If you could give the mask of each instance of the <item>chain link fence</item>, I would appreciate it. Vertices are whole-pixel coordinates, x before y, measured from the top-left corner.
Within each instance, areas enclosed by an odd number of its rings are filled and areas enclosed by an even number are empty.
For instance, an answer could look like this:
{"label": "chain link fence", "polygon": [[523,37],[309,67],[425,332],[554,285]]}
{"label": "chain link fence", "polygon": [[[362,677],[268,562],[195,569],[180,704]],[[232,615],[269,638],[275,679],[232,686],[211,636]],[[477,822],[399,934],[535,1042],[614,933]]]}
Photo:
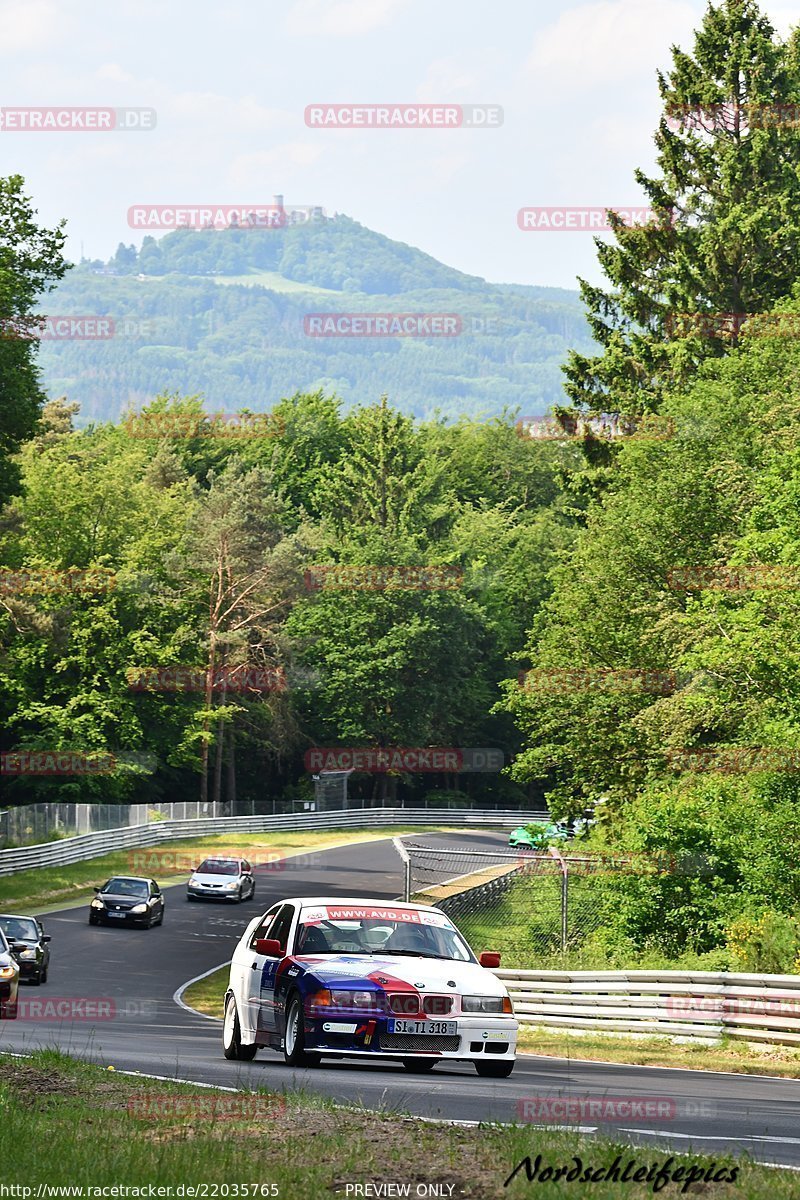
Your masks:
{"label": "chain link fence", "polygon": [[177,802],[146,805],[106,804],[42,803],[0,809],[0,848],[28,846],[94,832],[103,832],[167,820],[187,820],[224,815],[220,804],[194,802]]}
{"label": "chain link fence", "polygon": [[[435,905],[448,914],[476,951],[491,950],[502,953],[504,966],[534,966],[550,960],[557,965],[579,950],[585,939],[602,925],[598,891],[592,880],[597,877],[596,860],[554,852],[539,854],[521,851],[436,848],[425,847],[405,840],[406,864],[405,899]],[[626,869],[622,859],[617,869]]]}

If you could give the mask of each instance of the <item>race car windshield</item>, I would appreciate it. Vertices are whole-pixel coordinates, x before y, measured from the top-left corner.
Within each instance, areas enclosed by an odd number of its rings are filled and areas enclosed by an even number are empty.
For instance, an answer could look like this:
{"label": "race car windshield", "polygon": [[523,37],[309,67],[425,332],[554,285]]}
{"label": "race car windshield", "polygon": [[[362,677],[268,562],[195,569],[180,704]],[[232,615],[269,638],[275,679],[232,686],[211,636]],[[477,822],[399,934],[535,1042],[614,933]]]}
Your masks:
{"label": "race car windshield", "polygon": [[300,921],[295,942],[295,953],[299,955],[313,955],[349,953],[388,956],[408,956],[474,962],[475,958],[455,928],[444,924],[428,925],[383,919],[329,919]]}
{"label": "race car windshield", "polygon": [[38,940],[38,932],[34,921],[30,919],[8,917],[10,918],[0,918],[0,929],[9,937],[13,939],[32,940]]}
{"label": "race car windshield", "polygon": [[222,860],[209,859],[202,862],[197,871],[198,874],[235,875],[239,875],[239,867],[237,862],[233,862]]}
{"label": "race car windshield", "polygon": [[119,877],[115,877],[108,881],[101,891],[122,896],[148,896],[148,884],[144,881]]}

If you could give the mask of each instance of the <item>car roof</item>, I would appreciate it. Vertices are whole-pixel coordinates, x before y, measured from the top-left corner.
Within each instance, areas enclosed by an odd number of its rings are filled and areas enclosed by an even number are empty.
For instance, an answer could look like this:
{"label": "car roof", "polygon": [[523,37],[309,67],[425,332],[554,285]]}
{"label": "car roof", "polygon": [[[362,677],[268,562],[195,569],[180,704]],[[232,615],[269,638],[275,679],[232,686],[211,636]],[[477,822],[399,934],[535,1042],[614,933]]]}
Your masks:
{"label": "car roof", "polygon": [[310,897],[285,897],[279,902],[299,904],[304,907],[333,906],[362,907],[369,906],[375,908],[397,909],[399,907],[422,911],[440,911],[432,906],[419,904],[400,900],[388,900],[384,898],[376,898],[367,896],[347,897],[316,896]]}
{"label": "car roof", "polygon": [[156,881],[149,877],[140,877],[117,874],[116,875],[112,874],[109,878],[109,882],[112,880],[125,880],[138,882],[153,883]]}
{"label": "car roof", "polygon": [[230,856],[209,854],[201,861],[230,862],[240,862],[245,856]]}
{"label": "car roof", "polygon": [[18,919],[30,920],[34,921],[38,924],[40,923],[38,918],[24,913],[0,913],[0,919],[13,918]]}

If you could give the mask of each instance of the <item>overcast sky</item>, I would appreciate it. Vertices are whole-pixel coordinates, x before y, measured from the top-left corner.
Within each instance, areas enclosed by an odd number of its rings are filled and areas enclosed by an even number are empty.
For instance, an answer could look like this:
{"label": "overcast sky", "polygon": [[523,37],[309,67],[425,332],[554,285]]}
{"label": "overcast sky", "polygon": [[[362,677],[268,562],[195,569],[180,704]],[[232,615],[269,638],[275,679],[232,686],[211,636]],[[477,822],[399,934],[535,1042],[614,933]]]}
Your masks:
{"label": "overcast sky", "polygon": [[[139,106],[157,109],[157,128],[149,133],[0,131],[1,174],[22,173],[46,223],[67,218],[70,256],[107,257],[121,240],[140,244],[142,234],[127,227],[131,204],[268,204],[278,192],[290,203],[346,213],[379,232],[421,248],[448,264],[495,281],[573,287],[577,273],[597,279],[591,233],[520,232],[516,212],[525,206],[598,206],[642,203],[632,169],[651,166],[659,108],[654,71],[668,66],[673,41],[688,49],[705,7],[699,0],[494,0],[293,0],[222,5],[202,0],[0,0],[0,66],[3,106]],[[375,129],[312,129],[304,123],[307,104],[413,102],[502,105],[505,117],[501,128]],[[800,13],[770,0],[763,7],[784,34]]]}

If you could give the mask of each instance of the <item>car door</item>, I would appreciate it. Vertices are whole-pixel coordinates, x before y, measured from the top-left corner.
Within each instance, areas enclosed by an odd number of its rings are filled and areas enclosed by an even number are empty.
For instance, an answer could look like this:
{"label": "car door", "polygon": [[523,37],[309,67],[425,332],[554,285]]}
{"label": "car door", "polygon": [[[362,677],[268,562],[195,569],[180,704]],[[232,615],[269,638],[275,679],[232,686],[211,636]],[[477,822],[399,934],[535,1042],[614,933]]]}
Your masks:
{"label": "car door", "polygon": [[242,860],[241,865],[241,869],[243,876],[243,897],[250,897],[254,892],[254,878],[251,866],[248,861]]}
{"label": "car door", "polygon": [[[258,1011],[260,1004],[260,969],[254,943],[260,938],[268,936],[268,932],[282,904],[276,902],[261,918],[257,918],[251,923],[235,949],[231,965],[230,986],[236,998],[242,1031],[246,1040],[253,1041],[257,1027]],[[257,988],[254,981],[258,981]]]}
{"label": "car door", "polygon": [[160,918],[163,911],[164,905],[163,898],[159,887],[155,881],[150,881],[149,888],[151,903],[151,920],[155,921]]}
{"label": "car door", "polygon": [[[275,980],[278,966],[285,954],[295,915],[295,905],[286,903],[280,906],[266,932],[261,932],[257,927],[250,940],[250,948],[252,953],[250,974],[249,1007],[252,1023],[251,1028],[257,1033],[273,1033],[277,1027],[275,1011]],[[259,936],[280,941],[282,952],[279,956],[266,956],[258,953],[255,947]]]}

